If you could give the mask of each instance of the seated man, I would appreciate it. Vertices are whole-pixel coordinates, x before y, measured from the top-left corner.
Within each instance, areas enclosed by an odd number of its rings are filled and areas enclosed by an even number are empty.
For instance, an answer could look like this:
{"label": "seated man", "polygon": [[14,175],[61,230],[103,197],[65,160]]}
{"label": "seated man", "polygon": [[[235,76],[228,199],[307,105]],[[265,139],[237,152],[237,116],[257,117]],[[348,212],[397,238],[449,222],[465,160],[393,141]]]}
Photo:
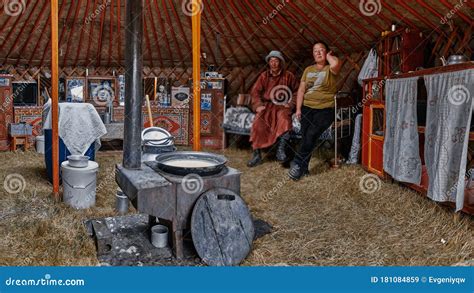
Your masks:
{"label": "seated man", "polygon": [[285,61],[281,52],[277,51],[271,51],[265,59],[268,65],[269,69],[262,73],[251,90],[252,104],[253,111],[257,113],[252,126],[250,140],[252,144],[253,152],[253,156],[247,165],[250,167],[254,167],[262,162],[261,149],[272,146],[279,138],[279,144],[277,150],[277,160],[282,162],[286,160],[286,145],[289,138],[288,132],[292,127],[291,116],[295,105],[295,101],[292,97],[298,88],[298,82],[293,73],[285,70]]}

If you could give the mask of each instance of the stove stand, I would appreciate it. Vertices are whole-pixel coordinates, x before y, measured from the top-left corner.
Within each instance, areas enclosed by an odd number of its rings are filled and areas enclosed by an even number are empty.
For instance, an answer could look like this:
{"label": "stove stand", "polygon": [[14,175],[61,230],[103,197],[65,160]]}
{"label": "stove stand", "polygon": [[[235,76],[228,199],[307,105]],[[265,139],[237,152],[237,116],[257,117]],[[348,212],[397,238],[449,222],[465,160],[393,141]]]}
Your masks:
{"label": "stove stand", "polygon": [[139,213],[143,213],[148,214],[151,219],[155,217],[162,221],[171,223],[173,251],[178,259],[184,259],[183,246],[183,242],[184,230],[189,229],[192,212],[195,204],[199,197],[207,191],[218,188],[223,188],[240,195],[240,171],[226,166],[219,174],[208,176],[198,177],[192,174],[185,176],[179,176],[163,172],[158,169],[155,162],[147,162],[140,167],[142,168],[133,170],[124,168],[120,163],[116,167],[116,181],[120,187],[130,200]]}

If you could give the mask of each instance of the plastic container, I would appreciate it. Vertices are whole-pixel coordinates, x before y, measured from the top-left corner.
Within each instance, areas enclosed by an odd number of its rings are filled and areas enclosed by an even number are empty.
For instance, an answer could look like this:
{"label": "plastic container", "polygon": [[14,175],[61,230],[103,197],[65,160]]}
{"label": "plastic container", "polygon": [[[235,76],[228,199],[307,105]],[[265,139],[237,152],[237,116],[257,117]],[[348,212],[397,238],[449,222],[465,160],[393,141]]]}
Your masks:
{"label": "plastic container", "polygon": [[73,167],[69,166],[69,162],[67,160],[61,164],[63,187],[63,202],[76,209],[84,209],[92,207],[96,201],[96,182],[97,172],[99,167],[98,163],[90,161],[87,167],[81,168]]}
{"label": "plastic container", "polygon": [[[52,129],[44,129],[44,146],[45,162],[47,171],[48,181],[52,182]],[[60,137],[59,138],[59,162],[58,167],[60,167],[62,162],[67,161],[67,156],[71,155],[71,154]],[[95,161],[95,147],[93,142],[84,155],[89,157],[91,161]],[[60,176],[61,178],[61,172]],[[61,171],[61,167],[60,170]]]}
{"label": "plastic container", "polygon": [[36,149],[37,153],[44,154],[45,152],[45,140],[44,136],[36,136]]}

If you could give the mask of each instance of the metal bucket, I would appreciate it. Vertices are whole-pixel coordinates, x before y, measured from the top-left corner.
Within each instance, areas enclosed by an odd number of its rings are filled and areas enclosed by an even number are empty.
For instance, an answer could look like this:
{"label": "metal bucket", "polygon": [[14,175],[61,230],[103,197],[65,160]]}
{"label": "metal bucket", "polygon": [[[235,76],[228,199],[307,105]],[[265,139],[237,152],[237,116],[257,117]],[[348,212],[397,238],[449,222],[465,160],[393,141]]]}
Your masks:
{"label": "metal bucket", "polygon": [[166,226],[162,225],[156,225],[151,228],[151,241],[153,245],[154,246],[158,248],[163,248],[167,247],[168,243],[168,229]]}
{"label": "metal bucket", "polygon": [[83,168],[71,167],[67,160],[61,164],[61,168],[63,184],[63,201],[70,206],[76,209],[82,209],[89,208],[95,204],[96,198],[96,177],[99,165],[95,162],[89,160],[88,166]]}

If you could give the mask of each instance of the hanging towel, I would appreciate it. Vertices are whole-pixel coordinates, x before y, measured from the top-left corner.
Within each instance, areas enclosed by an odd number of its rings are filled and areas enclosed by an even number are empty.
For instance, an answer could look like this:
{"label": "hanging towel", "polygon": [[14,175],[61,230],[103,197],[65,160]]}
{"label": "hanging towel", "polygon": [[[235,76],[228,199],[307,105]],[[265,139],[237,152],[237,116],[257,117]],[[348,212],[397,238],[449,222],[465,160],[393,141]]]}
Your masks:
{"label": "hanging towel", "polygon": [[365,79],[377,77],[378,75],[378,58],[376,50],[372,48],[369,53],[362,67],[358,76],[358,82],[361,86],[363,85],[362,81]]}
{"label": "hanging towel", "polygon": [[355,122],[354,134],[353,136],[351,148],[349,155],[349,158],[347,162],[349,164],[357,164],[359,159],[360,148],[361,134],[362,114],[358,114],[356,117]]}

